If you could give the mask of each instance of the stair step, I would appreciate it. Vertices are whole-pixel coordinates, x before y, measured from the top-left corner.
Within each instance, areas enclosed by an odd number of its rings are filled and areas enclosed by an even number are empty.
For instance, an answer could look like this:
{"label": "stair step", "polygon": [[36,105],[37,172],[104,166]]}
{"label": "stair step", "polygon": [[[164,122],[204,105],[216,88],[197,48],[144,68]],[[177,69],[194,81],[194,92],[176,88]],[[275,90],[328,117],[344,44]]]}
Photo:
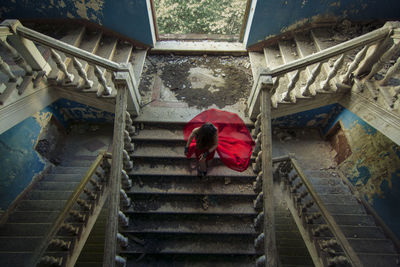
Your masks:
{"label": "stair step", "polygon": [[[84,167],[70,166],[58,166],[58,167],[52,170],[51,173],[54,174],[80,174],[84,175],[88,170],[89,168]],[[90,162],[90,166],[92,163],[94,162]]]}
{"label": "stair step", "polygon": [[149,141],[176,142],[180,142],[184,144],[183,128],[175,129],[153,129],[153,127],[147,127],[144,129],[139,131],[137,135],[133,136],[132,140],[136,143],[137,142]]}
{"label": "stair step", "polygon": [[8,219],[7,223],[52,223],[57,217],[59,213],[58,211],[16,211],[12,213]]}
{"label": "stair step", "polygon": [[70,191],[74,191],[76,188],[80,183],[78,182],[40,182],[35,186],[35,190],[39,190],[41,191],[45,190],[58,191],[66,190]]}
{"label": "stair step", "polygon": [[133,194],[163,194],[202,195],[247,195],[256,197],[257,194],[253,191],[253,186],[248,180],[232,179],[226,180],[218,178],[214,178],[210,177],[205,179],[185,177],[164,177],[146,177],[142,179],[133,179],[133,187],[126,193]]}
{"label": "stair step", "polygon": [[[129,171],[129,175],[140,176],[146,176],[150,175],[155,176],[155,175],[184,176],[197,176],[197,171],[195,166],[191,170],[190,162],[177,162],[173,164],[165,162],[164,164],[144,163],[135,163],[133,170]],[[249,168],[243,172],[238,172],[230,169],[225,166],[222,165],[218,166],[209,166],[207,176],[224,176],[222,177],[230,176],[235,177],[248,176],[255,177],[254,172]]]}
{"label": "stair step", "polygon": [[257,52],[249,52],[249,59],[251,64],[251,68],[253,77],[256,77],[258,73],[260,68],[266,68],[266,62],[264,54]]}
{"label": "stair step", "polygon": [[318,194],[319,196],[322,200],[324,204],[330,203],[334,204],[350,204],[355,205],[359,204],[359,203],[356,198],[352,195],[346,194]]}
{"label": "stair step", "polygon": [[137,86],[139,87],[141,76],[142,78],[142,73],[147,54],[147,50],[143,49],[136,49],[133,51],[132,58],[129,60],[132,62],[134,69],[134,74],[137,82]]}
{"label": "stair step", "polygon": [[116,50],[112,59],[114,62],[121,63],[128,63],[132,53],[133,45],[130,43],[126,41],[120,41],[117,43],[117,47]]}
{"label": "stair step", "polygon": [[253,243],[255,238],[251,235],[171,235],[164,235],[160,236],[156,235],[142,235],[138,234],[134,237],[144,240],[144,246],[133,241],[129,241],[129,246],[125,249],[121,249],[120,254],[124,255],[129,254],[155,253],[160,254],[209,254],[213,255],[224,254],[251,255],[256,254]]}
{"label": "stair step", "polygon": [[[280,257],[280,261],[283,267],[299,267],[314,266],[311,257],[293,256],[283,256],[285,257]],[[299,265],[298,264],[299,262],[303,264]]]}
{"label": "stair step", "polygon": [[[350,205],[344,204],[333,204],[329,203],[324,205],[334,218],[336,214],[345,214],[352,215],[356,214],[360,215],[361,214],[365,214],[365,212],[364,208],[360,205],[356,205],[348,204]],[[316,212],[319,210],[314,207],[316,205],[314,205],[310,208],[309,208],[308,212],[313,213],[311,212]]]}
{"label": "stair step", "polygon": [[33,257],[33,253],[27,252],[7,252],[0,251],[0,266],[26,266],[30,266],[32,257]]}
{"label": "stair step", "polygon": [[350,244],[353,248],[355,252],[370,253],[374,253],[378,254],[379,253],[386,254],[391,253],[396,254],[396,251],[391,241],[386,239],[370,239],[352,238],[348,238],[348,240]]}
{"label": "stair step", "polygon": [[71,182],[79,182],[83,179],[84,175],[85,174],[75,173],[77,174],[71,173],[59,173],[57,174],[49,174],[44,177],[41,181],[42,182],[66,182],[64,183]]}
{"label": "stair step", "polygon": [[41,243],[42,238],[40,237],[30,237],[26,236],[22,237],[1,236],[0,239],[0,251],[4,252],[8,252],[12,251],[17,252],[33,252]]}
{"label": "stair step", "polygon": [[222,197],[214,196],[207,196],[208,200],[204,200],[205,197],[180,195],[174,196],[157,195],[147,196],[141,196],[135,195],[131,197],[132,199],[132,206],[125,211],[128,213],[162,213],[197,214],[220,214],[255,215],[256,213],[253,207],[252,200],[255,198],[251,197],[249,198],[241,196],[226,196]]}
{"label": "stair step", "polygon": [[74,191],[63,191],[61,187],[60,190],[56,191],[42,190],[36,190],[30,191],[27,195],[27,199],[32,200],[68,200]]}
{"label": "stair step", "polygon": [[200,215],[162,214],[142,214],[138,213],[133,215],[130,219],[131,223],[128,227],[122,228],[121,233],[128,233],[187,233],[208,234],[256,234],[253,225],[253,218],[249,217],[214,215]]}
{"label": "stair step", "polygon": [[350,190],[347,186],[341,185],[332,186],[330,185],[313,185],[314,190],[319,194],[332,194],[343,195],[348,194],[346,195],[351,195],[351,191]]}
{"label": "stair step", "polygon": [[17,236],[21,237],[26,236],[36,237],[40,237],[45,235],[52,225],[51,223],[6,223],[0,227],[0,236],[12,236],[17,237]]}
{"label": "stair step", "polygon": [[[375,223],[373,217],[369,215],[365,214],[336,214],[333,216],[338,225],[359,226],[375,226]],[[316,222],[314,223],[320,224],[324,222],[320,219],[318,219],[314,221]],[[308,213],[311,214],[311,213],[312,212]]]}
{"label": "stair step", "polygon": [[394,254],[384,253],[380,254],[370,253],[357,253],[361,261],[365,267],[395,267],[399,266],[400,256],[399,254]]}
{"label": "stair step", "polygon": [[65,205],[67,201],[68,200],[24,200],[22,201],[21,201],[17,208],[18,211],[58,211],[62,209]]}

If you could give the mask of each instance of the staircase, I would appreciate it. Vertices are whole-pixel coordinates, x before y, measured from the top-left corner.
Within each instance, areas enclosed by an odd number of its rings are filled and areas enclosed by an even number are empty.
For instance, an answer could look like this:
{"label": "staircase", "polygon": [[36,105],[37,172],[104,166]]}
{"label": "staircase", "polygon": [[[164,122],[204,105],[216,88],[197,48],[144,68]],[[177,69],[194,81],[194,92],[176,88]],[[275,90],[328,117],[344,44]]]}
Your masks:
{"label": "staircase", "polygon": [[127,265],[144,266],[154,265],[161,266],[179,265],[202,266],[254,266],[254,257],[257,253],[253,244],[255,233],[252,223],[255,213],[253,206],[253,200],[255,196],[252,186],[254,175],[250,169],[242,173],[232,171],[223,165],[219,159],[215,159],[210,163],[208,175],[204,178],[197,177],[196,164],[194,159],[188,160],[183,153],[185,143],[183,137],[183,124],[145,122],[144,127],[133,139],[135,150],[131,156],[134,166],[129,175],[133,182],[132,187],[126,191],[133,204],[123,212],[129,217],[129,225],[120,229],[121,233],[129,239],[129,245],[125,248],[121,249],[119,255],[127,258]]}

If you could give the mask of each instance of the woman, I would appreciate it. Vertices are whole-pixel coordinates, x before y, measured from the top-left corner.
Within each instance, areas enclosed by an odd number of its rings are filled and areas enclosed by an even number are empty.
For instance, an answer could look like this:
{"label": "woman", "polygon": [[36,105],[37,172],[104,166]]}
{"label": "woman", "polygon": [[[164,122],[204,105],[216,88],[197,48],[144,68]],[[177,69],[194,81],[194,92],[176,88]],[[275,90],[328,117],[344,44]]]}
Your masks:
{"label": "woman", "polygon": [[216,150],[221,161],[228,167],[236,171],[243,172],[248,168],[250,161],[254,142],[245,124],[239,116],[233,113],[216,109],[210,109],[200,113],[188,122],[184,127],[183,132],[186,143],[185,154],[189,159],[195,153],[199,163],[198,174],[203,177],[207,171],[207,160],[211,160],[214,156]]}
{"label": "woman", "polygon": [[[212,159],[214,157],[216,148],[218,147],[218,130],[213,124],[208,122],[209,123],[205,123],[200,127],[194,128],[191,133],[187,141],[184,152],[187,157],[190,157],[194,152],[199,163],[198,172],[198,176],[205,176],[207,173],[207,161]],[[191,151],[189,151],[190,144],[192,143],[193,139],[195,139],[195,143],[196,145],[192,147]]]}

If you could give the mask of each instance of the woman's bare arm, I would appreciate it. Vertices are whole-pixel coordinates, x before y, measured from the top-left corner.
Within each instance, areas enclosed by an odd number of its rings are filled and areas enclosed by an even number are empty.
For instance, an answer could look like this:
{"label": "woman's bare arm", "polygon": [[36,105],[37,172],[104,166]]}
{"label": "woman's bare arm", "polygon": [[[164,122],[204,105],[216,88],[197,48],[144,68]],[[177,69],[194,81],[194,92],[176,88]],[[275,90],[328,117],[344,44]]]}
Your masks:
{"label": "woman's bare arm", "polygon": [[191,143],[194,137],[198,131],[199,129],[199,127],[198,127],[194,129],[193,129],[192,133],[190,135],[186,144],[186,148],[187,146],[188,148]]}

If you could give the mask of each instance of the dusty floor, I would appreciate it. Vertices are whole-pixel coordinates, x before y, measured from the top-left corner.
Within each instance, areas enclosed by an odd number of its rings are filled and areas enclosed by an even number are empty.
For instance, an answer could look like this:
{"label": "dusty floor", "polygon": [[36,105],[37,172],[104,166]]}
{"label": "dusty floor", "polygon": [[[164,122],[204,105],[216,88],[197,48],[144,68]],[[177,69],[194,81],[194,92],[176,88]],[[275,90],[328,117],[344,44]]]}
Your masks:
{"label": "dusty floor", "polygon": [[154,111],[158,108],[163,113],[162,109],[173,109],[174,113],[191,114],[196,114],[203,110],[210,108],[217,108],[234,112],[245,118],[246,101],[252,86],[252,78],[249,58],[243,56],[239,57],[229,56],[179,56],[171,54],[169,55],[149,55],[146,60],[142,77],[139,89],[142,95],[142,106],[145,113],[151,109]]}

